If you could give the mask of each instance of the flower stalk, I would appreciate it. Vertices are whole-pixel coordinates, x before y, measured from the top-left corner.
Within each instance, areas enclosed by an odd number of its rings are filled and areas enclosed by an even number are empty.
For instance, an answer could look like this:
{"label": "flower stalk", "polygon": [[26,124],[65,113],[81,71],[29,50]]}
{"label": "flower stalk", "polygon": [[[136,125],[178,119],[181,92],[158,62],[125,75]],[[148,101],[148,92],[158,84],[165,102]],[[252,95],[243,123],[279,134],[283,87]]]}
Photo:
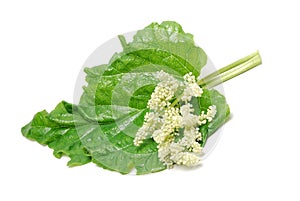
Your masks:
{"label": "flower stalk", "polygon": [[[262,63],[261,57],[258,51],[255,52],[228,65],[216,71],[201,79],[197,81],[197,84],[202,88],[212,88],[233,78],[254,68]],[[173,101],[171,105],[172,107],[176,105],[179,101],[181,97],[180,95],[179,97]]]}
{"label": "flower stalk", "polygon": [[258,51],[255,52],[222,68],[214,72],[198,81],[197,84],[205,88],[212,88],[233,78],[261,64],[262,62],[261,57]]}

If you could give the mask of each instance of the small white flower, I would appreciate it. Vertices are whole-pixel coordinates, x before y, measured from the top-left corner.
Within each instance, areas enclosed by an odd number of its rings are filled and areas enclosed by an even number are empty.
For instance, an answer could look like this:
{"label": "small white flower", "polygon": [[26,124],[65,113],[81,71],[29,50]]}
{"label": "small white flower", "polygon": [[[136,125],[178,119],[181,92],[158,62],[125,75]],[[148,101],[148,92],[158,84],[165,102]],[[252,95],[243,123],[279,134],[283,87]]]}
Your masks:
{"label": "small white flower", "polygon": [[170,146],[170,142],[168,141],[166,142],[164,142],[158,145],[158,156],[161,162],[162,161],[168,168],[172,168],[174,163],[170,158],[171,156]]}
{"label": "small white flower", "polygon": [[184,78],[186,87],[183,92],[181,99],[182,101],[186,102],[186,103],[192,99],[192,97],[201,97],[203,91],[197,83],[196,84],[195,76],[192,75],[192,73],[189,73],[184,76]]}
{"label": "small white flower", "polygon": [[182,139],[181,138],[181,143],[182,143],[188,148],[190,148],[192,145],[197,139],[201,133],[199,131],[198,127],[192,127],[190,128],[185,128],[184,131],[184,135]]}
{"label": "small white flower", "polygon": [[148,129],[147,127],[143,125],[138,131],[134,139],[134,145],[137,146],[138,146],[143,143],[143,139],[144,140],[150,135],[152,135],[148,132],[147,128]]}
{"label": "small white flower", "polygon": [[171,142],[169,148],[170,146],[170,151],[172,155],[177,154],[185,150],[185,149],[184,145],[183,145],[179,143]]}
{"label": "small white flower", "polygon": [[196,84],[198,83],[193,83],[188,86],[191,88],[194,98],[195,97],[201,97],[201,96],[203,92],[202,88],[201,88]]}
{"label": "small white flower", "polygon": [[180,107],[180,112],[183,117],[184,117],[193,112],[194,112],[194,110],[192,104],[188,103],[183,105]]}
{"label": "small white flower", "polygon": [[168,135],[168,133],[164,132],[163,131],[159,129],[160,130],[155,130],[152,135],[153,138],[155,142],[157,142],[159,144],[165,141],[165,140]]}
{"label": "small white flower", "polygon": [[182,122],[182,126],[186,128],[191,128],[198,125],[199,117],[197,115],[191,114],[187,114],[189,115],[184,116]]}
{"label": "small white flower", "polygon": [[211,122],[215,116],[217,112],[216,106],[214,105],[210,106],[209,106],[207,110],[207,111],[206,115],[203,110],[201,114],[199,117],[199,119],[198,124],[201,125],[205,124],[208,122],[206,121]]}
{"label": "small white flower", "polygon": [[193,72],[188,72],[190,73],[185,74],[183,77],[186,83],[189,84],[195,83],[196,81],[195,76],[191,73]]}
{"label": "small white flower", "polygon": [[186,166],[191,167],[198,165],[199,165],[200,161],[200,158],[196,155],[192,153],[188,152],[184,152],[183,154],[182,152],[182,157],[180,162],[181,164]]}
{"label": "small white flower", "polygon": [[211,122],[212,120],[215,116],[217,111],[216,110],[216,106],[214,105],[211,106],[210,105],[207,111],[207,118],[208,122]]}
{"label": "small white flower", "polygon": [[156,87],[154,91],[151,95],[151,99],[148,102],[148,108],[155,111],[163,111],[166,106],[167,108],[170,104],[170,100],[174,97],[175,93],[180,85],[180,82],[173,77],[166,73],[162,71],[159,72],[155,74],[156,78],[160,80],[161,81]]}
{"label": "small white flower", "polygon": [[193,90],[188,86],[184,89],[181,99],[183,102],[187,102],[191,100],[193,96]]}
{"label": "small white flower", "polygon": [[193,142],[192,146],[191,147],[193,152],[196,153],[200,154],[202,152],[202,148],[200,144],[197,142]]}

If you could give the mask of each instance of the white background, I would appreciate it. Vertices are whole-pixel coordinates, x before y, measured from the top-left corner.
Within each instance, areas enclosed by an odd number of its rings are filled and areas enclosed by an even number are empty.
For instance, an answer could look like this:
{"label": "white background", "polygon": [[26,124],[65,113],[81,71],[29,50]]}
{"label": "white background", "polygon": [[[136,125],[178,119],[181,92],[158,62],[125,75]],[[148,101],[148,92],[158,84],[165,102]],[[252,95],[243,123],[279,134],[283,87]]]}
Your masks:
{"label": "white background", "polygon": [[[15,1],[0,1],[0,48],[1,126],[0,151],[1,155],[0,176],[0,200],[182,200],[299,200],[300,173],[299,90],[300,19],[299,4],[295,1],[288,0],[280,1],[191,1],[187,0],[181,1],[96,1]],[[170,170],[144,176],[122,175],[99,168],[92,164],[69,169],[66,165],[67,159],[58,160],[52,156],[51,150],[26,139],[21,135],[20,128],[28,122],[36,112],[44,109],[51,110],[61,99],[72,102],[74,87],[78,73],[87,57],[101,44],[118,34],[142,28],[153,21],[161,22],[165,20],[174,20],[179,22],[187,32],[194,34],[195,41],[207,52],[217,68],[223,66],[259,49],[263,59],[262,65],[224,84],[227,99],[234,117],[226,125],[220,140],[214,151],[203,163],[202,167],[189,171]]]}

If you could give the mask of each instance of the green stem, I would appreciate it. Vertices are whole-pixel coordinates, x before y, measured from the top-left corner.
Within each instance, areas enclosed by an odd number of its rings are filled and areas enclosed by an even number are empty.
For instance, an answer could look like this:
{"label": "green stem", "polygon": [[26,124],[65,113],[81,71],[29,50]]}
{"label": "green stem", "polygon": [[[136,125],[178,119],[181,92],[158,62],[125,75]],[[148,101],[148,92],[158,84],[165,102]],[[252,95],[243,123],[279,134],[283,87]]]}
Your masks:
{"label": "green stem", "polygon": [[118,37],[123,48],[123,49],[128,45],[124,36],[125,35],[118,35]]}
{"label": "green stem", "polygon": [[[261,64],[262,62],[261,57],[258,51],[255,52],[247,56],[228,65],[212,73],[198,81],[197,80],[197,84],[204,88],[212,88],[233,78],[257,66]],[[180,95],[171,105],[171,107],[175,106],[179,101],[181,97]]]}
{"label": "green stem", "polygon": [[222,68],[207,76],[203,78],[196,83],[200,85],[201,86],[207,88],[211,88],[227,81],[251,69],[261,64],[262,62],[261,57],[258,51],[256,52],[251,54],[229,65]]}

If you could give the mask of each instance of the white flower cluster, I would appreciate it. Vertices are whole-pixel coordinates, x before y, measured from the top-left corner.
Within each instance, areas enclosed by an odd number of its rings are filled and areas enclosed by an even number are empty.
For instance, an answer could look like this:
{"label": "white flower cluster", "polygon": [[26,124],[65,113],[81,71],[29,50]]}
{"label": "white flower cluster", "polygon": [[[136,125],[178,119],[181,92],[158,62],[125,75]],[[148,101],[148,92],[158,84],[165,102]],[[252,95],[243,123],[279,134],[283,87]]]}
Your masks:
{"label": "white flower cluster", "polygon": [[183,96],[181,98],[182,101],[186,102],[190,101],[193,96],[196,97],[200,97],[202,95],[203,91],[198,85],[196,82],[195,77],[196,76],[193,76],[191,72],[183,76],[185,81],[186,87],[183,92]]}
{"label": "white flower cluster", "polygon": [[158,85],[156,87],[154,91],[151,95],[151,99],[148,102],[148,107],[150,110],[162,112],[165,108],[166,107],[170,106],[170,101],[174,96],[177,89],[181,84],[180,82],[173,77],[166,73],[162,71],[156,73],[156,78],[160,81]]}
{"label": "white flower cluster", "polygon": [[[197,84],[194,76],[190,72],[184,76],[184,83],[180,82],[168,74],[162,71],[157,73],[157,77],[160,82],[156,87],[148,103],[148,108],[151,110],[145,116],[145,120],[143,126],[138,131],[134,140],[134,145],[139,146],[147,138],[152,137],[157,144],[158,142],[158,156],[160,160],[170,168],[175,164],[189,166],[199,165],[202,148],[199,142],[202,138],[202,136],[199,130],[199,126],[211,122],[216,114],[216,106],[212,105],[207,109],[206,114],[203,110],[200,115],[195,115],[193,105],[188,101],[191,101],[192,97],[200,97],[203,91]],[[182,87],[183,94],[180,99],[184,104],[180,106],[171,106],[170,101],[174,99],[175,94],[181,87]]]}

